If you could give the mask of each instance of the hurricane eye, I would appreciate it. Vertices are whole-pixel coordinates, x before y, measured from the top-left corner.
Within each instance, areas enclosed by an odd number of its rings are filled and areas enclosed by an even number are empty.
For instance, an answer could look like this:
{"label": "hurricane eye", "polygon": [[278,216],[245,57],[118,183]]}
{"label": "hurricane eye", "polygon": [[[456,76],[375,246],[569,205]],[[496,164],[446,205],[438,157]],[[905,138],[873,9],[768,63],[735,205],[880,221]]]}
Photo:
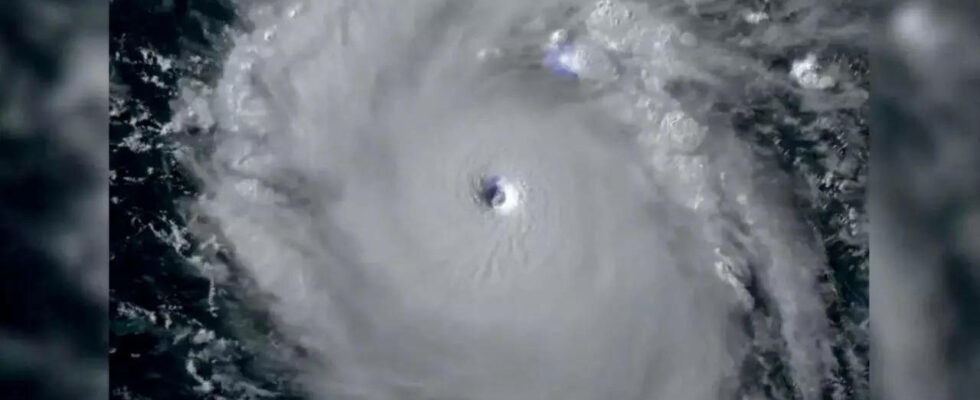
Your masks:
{"label": "hurricane eye", "polygon": [[499,176],[490,176],[482,180],[478,195],[481,204],[498,212],[505,213],[514,209],[519,204],[519,193],[516,186],[511,182]]}

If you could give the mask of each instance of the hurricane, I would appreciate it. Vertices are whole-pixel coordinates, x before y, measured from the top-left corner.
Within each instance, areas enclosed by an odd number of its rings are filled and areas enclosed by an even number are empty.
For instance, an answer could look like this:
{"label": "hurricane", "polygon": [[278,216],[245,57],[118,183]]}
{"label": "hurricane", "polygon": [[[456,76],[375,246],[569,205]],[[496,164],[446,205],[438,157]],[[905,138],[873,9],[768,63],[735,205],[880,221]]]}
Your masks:
{"label": "hurricane", "polygon": [[[181,168],[190,172],[201,191],[181,202],[188,236],[204,244],[194,260],[230,264],[249,278],[275,326],[303,355],[287,358],[303,395],[316,399],[637,399],[847,398],[867,391],[866,361],[860,346],[862,328],[842,322],[826,232],[812,210],[823,200],[819,188],[847,186],[833,179],[863,175],[860,142],[845,152],[800,133],[783,140],[811,141],[819,157],[790,156],[790,169],[753,137],[773,137],[780,123],[838,132],[844,140],[861,141],[859,130],[845,115],[861,114],[867,89],[845,61],[826,56],[836,44],[864,40],[863,19],[849,9],[793,1],[777,9],[730,2],[539,1],[323,0],[235,4],[241,23],[223,32],[228,48],[212,81],[183,79],[171,104],[175,115],[164,127]],[[772,124],[736,118],[787,96],[801,117],[778,108]],[[843,208],[844,224],[832,233],[861,244],[861,208]],[[794,54],[780,64],[763,60],[775,54]],[[220,258],[207,248],[223,248]]]}

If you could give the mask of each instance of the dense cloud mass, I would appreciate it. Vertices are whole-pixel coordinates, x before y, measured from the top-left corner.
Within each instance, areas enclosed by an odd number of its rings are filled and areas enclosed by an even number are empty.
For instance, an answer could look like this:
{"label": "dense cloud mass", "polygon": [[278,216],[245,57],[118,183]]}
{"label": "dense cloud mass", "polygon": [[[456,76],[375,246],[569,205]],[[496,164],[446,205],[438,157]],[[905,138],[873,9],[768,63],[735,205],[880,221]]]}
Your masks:
{"label": "dense cloud mass", "polygon": [[[866,30],[861,11],[800,4],[763,15],[781,21],[765,29],[752,27],[763,18],[736,4],[664,5],[628,2],[344,2],[239,5],[247,29],[232,33],[220,76],[210,82],[185,81],[166,132],[208,132],[207,147],[195,135],[182,138],[176,155],[200,183],[202,194],[188,205],[185,217],[198,240],[219,242],[263,294],[282,334],[304,350],[305,357],[294,361],[301,389],[314,398],[636,398],[715,399],[742,395],[814,398],[866,395],[866,306],[842,311],[821,233],[866,253],[861,200],[841,205],[850,216],[850,233],[818,231],[805,208],[818,201],[819,177],[790,172],[756,146],[752,130],[779,129],[751,119],[768,107],[796,129],[827,129],[852,147],[831,157],[828,149],[815,151],[817,166],[829,170],[823,180],[842,179],[863,187],[866,128],[847,119],[863,112],[867,83],[845,61],[832,59],[835,46],[862,44]],[[507,213],[494,212],[479,201],[480,183],[490,176],[507,178],[517,202]],[[762,59],[777,52],[797,53],[773,70]],[[711,7],[738,21],[709,24]],[[858,258],[848,266],[855,272],[867,267]],[[796,104],[778,103],[780,96],[791,97]]]}

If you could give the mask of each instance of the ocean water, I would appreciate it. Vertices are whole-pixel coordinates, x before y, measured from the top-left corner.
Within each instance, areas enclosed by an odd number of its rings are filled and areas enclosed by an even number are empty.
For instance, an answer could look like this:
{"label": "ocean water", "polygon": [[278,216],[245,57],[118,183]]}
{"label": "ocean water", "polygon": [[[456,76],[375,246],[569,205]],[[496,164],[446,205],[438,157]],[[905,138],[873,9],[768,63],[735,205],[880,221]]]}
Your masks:
{"label": "ocean water", "polygon": [[[417,1],[180,2],[112,2],[111,47],[111,346],[112,394],[119,398],[487,399],[491,398],[784,399],[868,398],[868,246],[864,195],[867,173],[867,10],[853,2],[619,1],[453,2]],[[480,198],[490,177],[504,178],[506,200],[497,206]]]}

